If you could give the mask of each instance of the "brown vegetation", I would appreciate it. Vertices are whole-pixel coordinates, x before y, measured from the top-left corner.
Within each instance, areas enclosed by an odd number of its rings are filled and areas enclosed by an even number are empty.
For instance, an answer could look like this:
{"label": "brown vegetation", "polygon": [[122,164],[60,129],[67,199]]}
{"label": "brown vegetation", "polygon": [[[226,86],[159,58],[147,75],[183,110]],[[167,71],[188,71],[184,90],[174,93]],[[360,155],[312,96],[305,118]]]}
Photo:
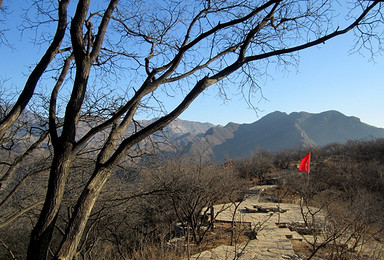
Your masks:
{"label": "brown vegetation", "polygon": [[[254,172],[262,172],[267,158],[269,166],[262,179],[255,176],[249,183],[249,176],[242,174],[244,162],[239,161],[223,167],[200,161],[201,157],[179,157],[166,160],[160,157],[141,167],[124,165],[112,177],[100,195],[100,199],[85,229],[85,237],[81,241],[77,256],[83,259],[99,259],[112,257],[116,259],[154,259],[160,255],[168,259],[181,259],[187,255],[209,249],[222,244],[230,244],[234,233],[230,223],[215,223],[213,233],[209,207],[215,204],[240,201],[245,189],[256,182],[267,183],[273,180],[277,185],[262,192],[261,200],[279,202],[302,203],[302,207],[314,206],[327,214],[321,222],[315,222],[312,215],[303,215],[303,219],[308,227],[320,227],[325,232],[313,234],[315,241],[292,242],[298,254],[336,259],[357,259],[360,248],[372,240],[378,242],[384,240],[383,230],[384,188],[382,155],[384,148],[383,139],[370,141],[351,141],[344,145],[331,145],[313,150],[312,165],[309,182],[306,173],[301,173],[291,167],[282,171],[277,167],[270,167],[279,155],[252,155],[250,159],[245,159]],[[26,253],[27,232],[32,228],[30,220],[36,216],[37,211],[33,208],[9,224],[2,226],[0,254],[4,257],[24,258]],[[33,183],[28,181],[17,190],[12,200],[4,202],[3,210],[6,214],[0,224],[23,208],[20,198],[27,205],[36,198],[43,195],[30,190],[46,177],[37,174]],[[91,171],[92,161],[82,160],[74,164],[73,168],[79,174],[69,181],[64,200],[69,202],[81,192],[82,177]],[[70,219],[73,209],[69,203],[61,208],[55,232],[58,235],[63,232],[62,228]],[[237,226],[234,243],[239,243],[248,239],[249,228]],[[130,177],[123,173],[126,169],[131,172]],[[377,250],[376,257],[382,254]],[[238,176],[246,177],[242,181]],[[320,211],[313,211],[314,216]],[[54,240],[53,246],[59,241]],[[255,159],[261,159],[261,164]]]}
{"label": "brown vegetation", "polygon": [[[320,253],[327,258],[336,259],[356,259],[367,256],[360,251],[363,247],[384,240],[384,219],[382,215],[384,208],[384,180],[382,175],[384,167],[382,156],[384,149],[384,139],[379,140],[357,141],[349,141],[346,145],[334,144],[313,150],[312,167],[308,178],[307,174],[296,172],[284,180],[284,189],[290,190],[291,196],[296,195],[303,207],[314,206],[326,214],[324,219],[316,224],[311,215],[302,216],[304,220],[310,227],[321,226],[323,230],[322,234],[315,236],[313,241],[307,241],[311,248],[309,256],[314,256]],[[383,254],[382,250],[377,250],[369,257],[379,257]],[[312,212],[313,216],[319,212]]]}

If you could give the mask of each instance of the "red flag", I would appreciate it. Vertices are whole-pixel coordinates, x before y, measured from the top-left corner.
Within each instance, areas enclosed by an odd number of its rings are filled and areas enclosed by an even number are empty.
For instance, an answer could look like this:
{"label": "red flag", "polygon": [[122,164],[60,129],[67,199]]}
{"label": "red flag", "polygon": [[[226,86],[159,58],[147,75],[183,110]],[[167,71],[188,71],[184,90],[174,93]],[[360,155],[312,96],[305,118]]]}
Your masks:
{"label": "red flag", "polygon": [[305,172],[309,173],[310,167],[310,159],[311,153],[308,153],[301,161],[299,168],[299,171]]}

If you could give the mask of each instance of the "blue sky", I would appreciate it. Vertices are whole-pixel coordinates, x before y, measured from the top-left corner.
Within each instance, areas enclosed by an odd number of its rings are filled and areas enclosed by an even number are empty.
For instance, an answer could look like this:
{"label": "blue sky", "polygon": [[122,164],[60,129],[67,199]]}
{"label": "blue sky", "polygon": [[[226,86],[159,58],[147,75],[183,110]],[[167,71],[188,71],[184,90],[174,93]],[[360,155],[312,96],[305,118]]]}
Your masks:
{"label": "blue sky", "polygon": [[[273,66],[269,70],[269,78],[261,80],[261,84],[264,100],[257,97],[253,100],[253,104],[259,108],[257,112],[249,108],[246,102],[239,95],[229,92],[231,100],[225,103],[218,96],[213,87],[196,100],[180,117],[181,119],[225,125],[229,122],[244,123],[251,123],[276,110],[289,113],[303,111],[317,113],[329,110],[337,110],[348,116],[355,116],[360,118],[362,122],[384,128],[384,56],[375,56],[375,61],[370,61],[370,52],[349,54],[353,44],[353,35],[344,35],[337,38],[330,40],[318,47],[314,47],[300,52],[300,62],[298,67],[288,67],[289,71],[276,70]],[[7,35],[10,42],[16,47],[13,51],[1,44],[0,53],[2,60],[0,64],[0,80],[10,79],[5,86],[14,88],[22,86],[26,82],[23,73],[28,72],[28,65],[35,63],[42,56],[38,46],[30,47],[23,42],[28,41],[28,36],[24,35],[21,43],[19,31],[10,31]],[[18,19],[14,14],[9,18]],[[232,89],[237,89],[237,86],[231,86]]]}
{"label": "blue sky", "polygon": [[232,96],[232,100],[225,104],[215,96],[215,91],[210,91],[194,103],[181,117],[182,119],[207,122],[224,125],[229,122],[244,123],[252,123],[267,114],[277,110],[289,113],[303,111],[317,113],[329,110],[337,110],[348,116],[355,116],[360,118],[362,122],[384,128],[384,56],[374,56],[375,61],[370,61],[371,57],[370,53],[349,53],[353,46],[353,37],[349,34],[328,41],[319,47],[314,47],[300,52],[300,61],[298,67],[290,67],[288,71],[279,71],[272,68],[269,72],[270,76],[262,85],[264,99],[260,100],[256,98],[254,102],[258,109],[257,113],[248,107],[245,101],[238,96]]}

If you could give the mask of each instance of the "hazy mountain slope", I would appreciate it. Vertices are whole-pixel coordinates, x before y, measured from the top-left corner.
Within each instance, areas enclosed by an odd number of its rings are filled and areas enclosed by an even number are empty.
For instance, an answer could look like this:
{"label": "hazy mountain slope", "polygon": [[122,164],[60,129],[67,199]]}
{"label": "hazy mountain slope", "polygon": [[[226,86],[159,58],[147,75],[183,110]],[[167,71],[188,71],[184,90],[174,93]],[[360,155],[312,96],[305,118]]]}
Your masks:
{"label": "hazy mountain slope", "polygon": [[213,149],[214,147],[234,138],[234,134],[238,129],[240,125],[234,123],[230,123],[225,126],[216,126],[211,128],[203,134],[198,135],[193,138],[183,149],[187,152],[198,152],[199,154],[203,153],[209,157],[215,153]]}
{"label": "hazy mountain slope", "polygon": [[298,147],[307,143],[311,143],[311,141],[306,139],[295,123],[294,118],[288,117],[287,114],[280,112],[274,112],[251,124],[244,124],[240,125],[238,130],[234,134],[234,138],[214,147],[215,158],[221,160],[227,156],[232,158],[246,156],[253,152],[255,152],[259,149],[265,149],[275,151],[289,147]]}
{"label": "hazy mountain slope", "polygon": [[318,145],[324,145],[333,142],[345,143],[348,140],[353,140],[355,139],[384,137],[384,129],[374,127],[361,122],[359,118],[355,117],[348,117],[337,111],[328,111],[318,114],[314,114],[310,117],[301,123],[301,126],[310,138]]}
{"label": "hazy mountain slope", "polygon": [[216,126],[210,123],[204,123],[177,119],[172,122],[164,129],[164,133],[168,134],[172,138],[176,138],[187,134],[193,136],[195,136],[204,133],[209,129]]}

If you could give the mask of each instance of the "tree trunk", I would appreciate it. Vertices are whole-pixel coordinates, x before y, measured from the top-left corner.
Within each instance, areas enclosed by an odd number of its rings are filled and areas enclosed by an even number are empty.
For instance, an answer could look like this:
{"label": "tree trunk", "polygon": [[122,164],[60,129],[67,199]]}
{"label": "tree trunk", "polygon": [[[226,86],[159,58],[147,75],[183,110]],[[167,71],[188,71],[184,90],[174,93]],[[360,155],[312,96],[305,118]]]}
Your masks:
{"label": "tree trunk", "polygon": [[44,204],[38,220],[32,231],[29,245],[27,253],[27,260],[46,260],[48,251],[51,241],[53,232],[65,189],[66,180],[68,175],[68,171],[73,159],[73,154],[71,150],[71,146],[67,146],[59,153],[55,153],[52,163],[46,196]]}
{"label": "tree trunk", "polygon": [[66,230],[64,239],[62,241],[55,259],[64,260],[72,260],[76,252],[83,233],[88,219],[92,210],[101,190],[106,182],[110,176],[112,172],[110,168],[102,168],[98,167],[94,172],[91,178],[84,189],[75,207],[74,212]]}

